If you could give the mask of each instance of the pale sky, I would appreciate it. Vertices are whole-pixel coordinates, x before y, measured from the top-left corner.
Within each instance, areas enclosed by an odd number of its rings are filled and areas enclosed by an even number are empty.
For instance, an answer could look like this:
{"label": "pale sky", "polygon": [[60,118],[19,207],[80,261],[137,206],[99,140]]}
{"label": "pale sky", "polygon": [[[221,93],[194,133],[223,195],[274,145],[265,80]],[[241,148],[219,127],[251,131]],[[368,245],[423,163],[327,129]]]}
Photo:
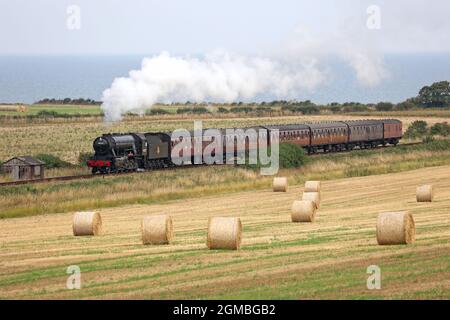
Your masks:
{"label": "pale sky", "polygon": [[[177,54],[200,54],[220,49],[247,54],[252,54],[276,50],[287,43],[306,49],[311,42],[330,40],[330,52],[334,44],[343,41],[350,43],[357,42],[373,47],[380,52],[450,52],[450,1],[446,0],[369,0],[317,0],[313,1],[281,0],[214,1],[210,0],[63,0],[0,0],[0,54],[151,54],[167,51]],[[71,4],[80,7],[80,29],[70,31],[67,26],[68,17],[67,9]],[[380,29],[369,30],[366,23],[369,15],[366,11],[370,5],[377,5],[380,10]]]}

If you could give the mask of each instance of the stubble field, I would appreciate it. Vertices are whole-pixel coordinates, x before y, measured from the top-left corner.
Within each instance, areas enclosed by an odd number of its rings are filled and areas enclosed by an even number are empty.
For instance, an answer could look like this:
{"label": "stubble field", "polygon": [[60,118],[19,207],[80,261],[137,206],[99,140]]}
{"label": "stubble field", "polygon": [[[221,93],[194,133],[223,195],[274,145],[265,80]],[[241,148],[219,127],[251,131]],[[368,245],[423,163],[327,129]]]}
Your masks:
{"label": "stubble field", "polygon": [[[335,298],[368,299],[381,298],[450,299],[450,165],[398,173],[324,181],[323,186],[323,201],[314,224],[294,224],[290,222],[290,205],[301,196],[301,185],[292,186],[287,193],[274,193],[268,188],[256,191],[235,192],[174,200],[159,204],[127,206],[101,209],[104,226],[104,235],[99,237],[72,237],[72,212],[14,219],[0,219],[0,298],[30,299],[61,298],[125,299],[130,298],[144,299],[187,298],[191,299],[220,298],[276,299]],[[416,244],[409,246],[377,246],[375,234],[376,216],[380,211],[408,210],[414,215],[417,229]],[[207,219],[212,216],[240,216],[243,223],[243,242],[241,251],[210,251],[205,246]],[[140,240],[140,221],[144,215],[167,213],[173,216],[175,235],[174,244],[167,246],[142,246]],[[426,204],[415,203],[415,186],[431,182],[436,188],[435,202]],[[366,285],[367,275],[366,270],[369,265],[379,265],[382,273],[382,290],[367,290]],[[75,264],[81,268],[82,289],[68,291],[66,268]]]}

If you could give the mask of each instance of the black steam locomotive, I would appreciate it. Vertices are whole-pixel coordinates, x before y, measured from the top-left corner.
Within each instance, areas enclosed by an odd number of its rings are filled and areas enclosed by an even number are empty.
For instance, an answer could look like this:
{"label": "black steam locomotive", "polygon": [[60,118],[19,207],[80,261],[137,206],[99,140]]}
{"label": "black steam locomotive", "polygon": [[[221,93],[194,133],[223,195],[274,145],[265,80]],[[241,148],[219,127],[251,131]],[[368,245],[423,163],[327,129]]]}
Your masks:
{"label": "black steam locomotive", "polygon": [[[390,144],[396,146],[402,137],[402,124],[399,120],[389,119],[385,120],[366,120],[321,122],[284,125],[276,125],[252,127],[257,130],[261,129],[268,130],[263,142],[265,146],[270,146],[271,131],[279,130],[278,142],[283,143],[292,143],[300,146],[306,150],[309,154],[319,152],[335,152],[347,150],[373,148]],[[93,157],[87,161],[87,165],[91,168],[93,173],[110,173],[156,169],[174,166],[171,151],[177,144],[183,142],[182,138],[172,137],[171,133],[132,133],[122,134],[118,133],[106,134],[95,139],[93,146],[95,153]],[[235,155],[239,152],[248,152],[252,148],[258,148],[262,142],[258,140],[255,146],[247,142],[243,136],[245,142],[239,146],[232,146],[233,150],[228,150],[227,141],[234,141],[235,136],[229,136],[226,130],[219,130],[222,136],[224,161],[227,154]],[[207,137],[201,141],[201,153],[209,145],[212,137]],[[191,133],[189,150],[191,155],[195,154],[193,133]],[[202,131],[205,138],[206,132]]]}
{"label": "black steam locomotive", "polygon": [[146,134],[134,133],[123,134],[117,133],[103,135],[95,139],[93,145],[95,153],[93,157],[87,161],[87,165],[92,168],[92,173],[109,173],[145,170],[167,167],[172,165],[170,158],[170,135],[163,133],[144,133]]}

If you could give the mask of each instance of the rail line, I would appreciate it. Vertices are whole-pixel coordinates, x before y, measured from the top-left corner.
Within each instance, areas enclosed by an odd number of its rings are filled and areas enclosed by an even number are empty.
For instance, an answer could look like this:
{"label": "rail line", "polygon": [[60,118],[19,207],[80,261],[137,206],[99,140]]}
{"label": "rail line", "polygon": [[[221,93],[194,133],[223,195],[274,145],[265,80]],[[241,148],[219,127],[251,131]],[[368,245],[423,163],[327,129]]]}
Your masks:
{"label": "rail line", "polygon": [[[148,171],[141,171],[125,172],[105,174],[89,174],[83,175],[63,176],[51,177],[40,179],[28,180],[24,180],[4,182],[0,182],[0,187],[5,186],[10,186],[30,184],[39,183],[62,181],[80,180],[84,180],[96,178],[104,178],[129,175],[138,174],[145,172],[165,171],[170,170],[178,170],[197,167],[202,166],[207,166],[206,164],[202,164],[198,165],[194,164],[192,165],[176,166],[153,169]],[[221,165],[228,165],[226,164],[218,164]]]}
{"label": "rail line", "polygon": [[[22,185],[29,184],[50,182],[63,181],[80,180],[97,178],[102,177],[104,178],[117,176],[137,174],[142,172],[123,172],[121,173],[115,173],[103,175],[95,175],[91,174],[81,175],[66,176],[50,177],[41,179],[29,180],[25,180],[6,182],[0,182],[0,187]],[[381,146],[383,147],[371,148],[360,149],[346,150],[337,152],[317,153],[308,156],[319,156],[324,155],[344,153],[348,153],[353,151],[376,150],[376,149],[389,148],[394,146]],[[190,168],[202,166],[207,166],[204,164],[200,165],[191,165],[168,167],[164,168],[152,169],[151,171],[173,170]],[[400,144],[397,146],[413,146],[423,144],[422,142],[415,142],[411,143]],[[223,165],[228,165],[226,164],[220,164]]]}

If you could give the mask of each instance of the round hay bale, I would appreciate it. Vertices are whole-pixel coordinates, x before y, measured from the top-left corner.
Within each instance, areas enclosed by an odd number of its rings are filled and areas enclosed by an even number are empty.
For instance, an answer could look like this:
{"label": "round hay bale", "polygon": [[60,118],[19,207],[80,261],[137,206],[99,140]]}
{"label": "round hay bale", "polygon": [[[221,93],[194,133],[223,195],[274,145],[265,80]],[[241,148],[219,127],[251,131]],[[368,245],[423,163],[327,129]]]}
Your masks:
{"label": "round hay bale", "polygon": [[171,217],[168,215],[154,215],[152,216],[145,216],[142,221],[141,229],[142,233],[142,241],[144,245],[153,244],[170,244],[173,238],[173,225]]}
{"label": "round hay bale", "polygon": [[320,197],[320,193],[318,192],[304,192],[302,198],[302,200],[306,200],[313,201],[315,205],[315,206],[317,210],[320,206],[321,199]]}
{"label": "round hay bale", "polygon": [[320,192],[321,190],[321,182],[319,181],[306,181],[305,183],[305,187],[304,192]]}
{"label": "round hay bale", "polygon": [[425,185],[417,187],[416,192],[416,196],[417,202],[432,202],[434,194],[433,193],[433,186],[431,185]]}
{"label": "round hay bale", "polygon": [[300,201],[294,201],[291,211],[291,216],[292,222],[313,222],[315,217],[316,210],[316,206],[314,202],[310,200],[302,200]]}
{"label": "round hay bale", "polygon": [[389,245],[408,244],[412,244],[415,240],[415,225],[413,217],[410,213],[406,212],[387,212],[378,214],[377,223],[377,241],[379,245]]}
{"label": "round hay bale", "polygon": [[207,245],[209,249],[224,249],[237,250],[240,248],[242,235],[242,224],[240,218],[232,217],[211,217],[208,222]]}
{"label": "round hay bale", "polygon": [[273,191],[276,192],[287,192],[288,188],[288,181],[286,177],[275,177],[273,180]]}
{"label": "round hay bale", "polygon": [[102,220],[100,214],[97,212],[76,212],[73,217],[73,232],[74,236],[96,236],[102,234]]}

